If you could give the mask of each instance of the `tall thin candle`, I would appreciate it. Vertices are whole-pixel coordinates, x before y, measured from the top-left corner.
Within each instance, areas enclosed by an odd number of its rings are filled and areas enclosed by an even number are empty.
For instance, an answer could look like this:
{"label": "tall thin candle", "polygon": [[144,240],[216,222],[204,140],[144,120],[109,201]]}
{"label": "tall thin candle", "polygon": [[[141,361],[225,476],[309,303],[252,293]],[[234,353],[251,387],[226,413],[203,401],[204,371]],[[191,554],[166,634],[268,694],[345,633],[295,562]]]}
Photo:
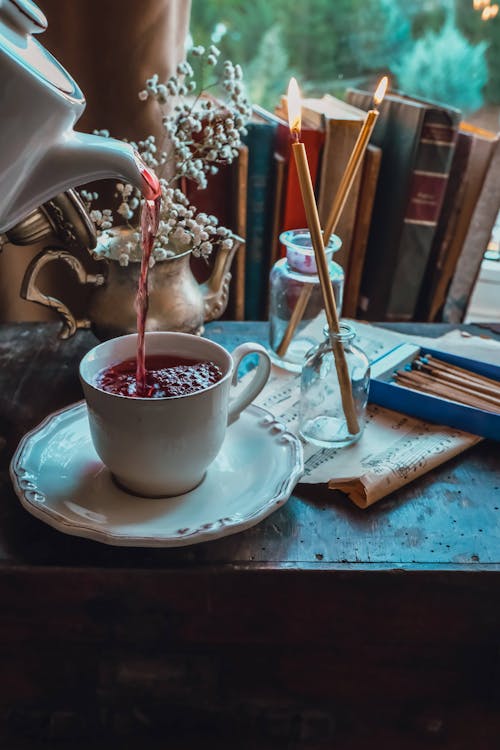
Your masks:
{"label": "tall thin candle", "polygon": [[[324,246],[327,246],[332,235],[335,231],[360,166],[363,160],[364,155],[379,114],[377,107],[381,104],[386,92],[389,79],[385,76],[380,80],[373,97],[374,108],[368,111],[334,198],[323,237]],[[284,335],[277,349],[278,356],[284,357],[297,327],[301,320],[311,296],[313,285],[306,285],[302,290]]]}
{"label": "tall thin candle", "polygon": [[[329,276],[323,241],[323,237],[319,218],[304,144],[300,141],[301,113],[300,95],[296,80],[292,77],[288,91],[288,108],[290,132],[294,139],[292,150],[295,160],[301,193],[311,240],[313,247],[327,320],[330,332],[335,334],[339,334],[339,323],[335,299]],[[342,343],[336,338],[331,338],[335,364],[339,381],[343,409],[350,433],[356,435],[359,431],[359,425],[353,399],[349,373]]]}

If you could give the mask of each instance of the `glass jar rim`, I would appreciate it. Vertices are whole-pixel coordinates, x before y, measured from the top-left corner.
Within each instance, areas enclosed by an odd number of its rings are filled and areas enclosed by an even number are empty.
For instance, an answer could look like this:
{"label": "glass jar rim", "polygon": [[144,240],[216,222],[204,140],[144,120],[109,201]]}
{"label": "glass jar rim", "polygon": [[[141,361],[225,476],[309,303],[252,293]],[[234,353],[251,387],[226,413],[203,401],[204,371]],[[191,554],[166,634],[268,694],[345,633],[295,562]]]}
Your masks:
{"label": "glass jar rim", "polygon": [[[300,228],[298,229],[290,229],[282,232],[279,236],[280,242],[288,248],[289,247],[296,251],[304,254],[314,256],[314,249],[310,240],[310,233],[308,228]],[[342,240],[338,235],[332,234],[326,247],[325,248],[325,252],[329,254],[337,252],[340,248],[342,244]],[[301,238],[307,238],[309,241],[309,245],[301,244],[298,240]]]}
{"label": "glass jar rim", "polygon": [[338,333],[330,330],[328,323],[323,326],[323,333],[326,339],[330,340],[334,339],[343,342],[349,342],[354,340],[356,336],[356,332],[353,326],[342,321],[339,324],[339,329]]}

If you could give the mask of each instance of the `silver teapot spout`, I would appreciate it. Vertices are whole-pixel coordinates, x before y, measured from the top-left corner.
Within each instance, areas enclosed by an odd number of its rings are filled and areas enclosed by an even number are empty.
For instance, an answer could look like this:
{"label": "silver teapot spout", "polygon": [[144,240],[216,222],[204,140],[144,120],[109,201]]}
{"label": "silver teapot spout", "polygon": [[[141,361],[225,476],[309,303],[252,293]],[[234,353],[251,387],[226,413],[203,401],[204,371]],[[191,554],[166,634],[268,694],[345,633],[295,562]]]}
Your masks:
{"label": "silver teapot spout", "polygon": [[39,163],[30,178],[25,184],[23,191],[16,198],[15,204],[11,206],[8,217],[4,217],[5,223],[4,231],[16,224],[36,208],[60,193],[81,185],[103,179],[111,178],[133,184],[143,193],[148,193],[148,183],[145,177],[147,169],[137,153],[129,144],[115,139],[72,131],[64,140],[53,145]]}
{"label": "silver teapot spout", "polygon": [[145,166],[129,144],[112,139],[76,132],[73,127],[85,108],[85,99],[77,84],[58,62],[33,36],[44,31],[47,25],[45,17],[32,0],[0,0],[0,233],[6,233],[47,201],[75,187],[104,178],[112,178],[132,183],[148,198],[156,197],[159,189]]}

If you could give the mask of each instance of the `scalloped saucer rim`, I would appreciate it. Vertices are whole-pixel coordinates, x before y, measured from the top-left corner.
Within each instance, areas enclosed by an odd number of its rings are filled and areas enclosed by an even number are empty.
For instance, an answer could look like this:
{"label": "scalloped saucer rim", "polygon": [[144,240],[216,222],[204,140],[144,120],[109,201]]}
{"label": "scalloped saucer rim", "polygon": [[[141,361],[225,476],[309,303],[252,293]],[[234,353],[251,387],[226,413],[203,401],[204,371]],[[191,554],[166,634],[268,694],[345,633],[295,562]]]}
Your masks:
{"label": "scalloped saucer rim", "polygon": [[115,546],[158,547],[186,546],[227,536],[254,526],[287,501],[304,470],[302,445],[298,437],[289,431],[266,410],[252,403],[227,431],[222,449],[199,486],[189,493],[176,497],[149,499],[132,495],[117,486],[95,452],[90,436],[85,400],[51,413],[21,439],[10,464],[10,473],[15,491],[23,507],[32,515],[61,532]]}

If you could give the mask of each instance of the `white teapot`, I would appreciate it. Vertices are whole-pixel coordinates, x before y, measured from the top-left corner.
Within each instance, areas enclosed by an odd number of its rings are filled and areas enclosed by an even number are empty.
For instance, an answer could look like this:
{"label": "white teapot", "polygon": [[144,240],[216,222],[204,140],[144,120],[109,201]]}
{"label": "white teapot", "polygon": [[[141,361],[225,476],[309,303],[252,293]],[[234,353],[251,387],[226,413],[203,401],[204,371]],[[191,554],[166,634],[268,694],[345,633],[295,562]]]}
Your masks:
{"label": "white teapot", "polygon": [[47,20],[37,5],[30,0],[0,0],[0,234],[6,232],[49,199],[73,187],[104,178],[122,179],[133,184],[147,194],[148,189],[146,168],[132,147],[114,139],[76,132],[72,129],[85,107],[85,99],[78,86],[60,64],[32,35],[43,32],[47,26]]}

